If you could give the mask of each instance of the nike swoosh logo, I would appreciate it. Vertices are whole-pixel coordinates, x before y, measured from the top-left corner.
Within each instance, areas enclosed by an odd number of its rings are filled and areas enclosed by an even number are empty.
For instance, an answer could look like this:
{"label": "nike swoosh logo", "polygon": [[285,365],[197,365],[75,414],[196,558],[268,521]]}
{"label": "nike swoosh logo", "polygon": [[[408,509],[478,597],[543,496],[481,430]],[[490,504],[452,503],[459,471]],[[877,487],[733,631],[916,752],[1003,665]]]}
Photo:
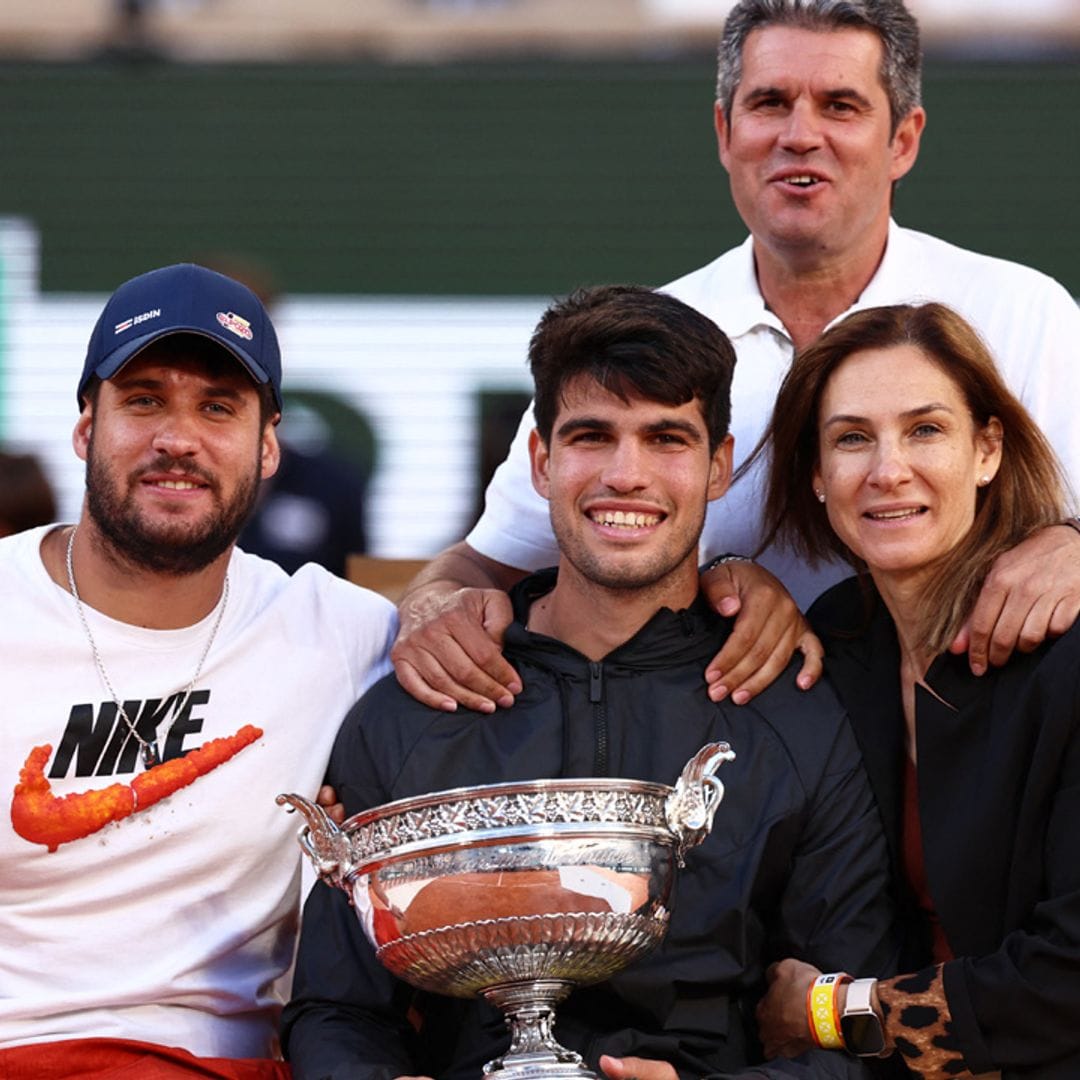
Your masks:
{"label": "nike swoosh logo", "polygon": [[54,795],[44,770],[52,751],[50,744],[32,748],[20,773],[11,804],[11,822],[16,833],[30,842],[44,845],[54,853],[60,844],[88,836],[114,822],[146,809],[215,769],[262,736],[263,730],[246,724],[234,735],[212,740],[180,757],[157,765],[139,775],[129,784],[116,783],[105,788],[59,796]]}

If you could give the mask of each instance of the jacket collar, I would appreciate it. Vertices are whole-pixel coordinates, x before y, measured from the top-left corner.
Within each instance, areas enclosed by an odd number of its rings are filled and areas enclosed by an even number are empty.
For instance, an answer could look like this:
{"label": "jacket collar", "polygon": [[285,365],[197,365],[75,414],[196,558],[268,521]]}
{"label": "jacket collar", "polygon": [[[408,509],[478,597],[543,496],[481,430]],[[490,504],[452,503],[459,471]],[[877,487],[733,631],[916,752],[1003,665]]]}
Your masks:
{"label": "jacket collar", "polygon": [[[858,667],[870,683],[879,687],[888,683],[899,668],[899,648],[894,623],[868,575],[846,579],[825,593],[813,607],[811,618],[816,630],[826,641],[826,653]],[[989,681],[976,679],[970,671],[966,654],[957,656],[946,651],[935,658],[928,669],[923,681],[937,697],[956,709],[964,708],[978,698]]]}
{"label": "jacket collar", "polygon": [[[691,606],[680,611],[662,608],[632,637],[602,659],[605,665],[640,671],[658,670],[690,662],[700,662],[702,670],[730,632],[732,620],[716,614],[700,593]],[[551,568],[531,575],[517,584],[510,593],[515,619],[506,632],[505,646],[508,656],[522,655],[532,663],[566,673],[580,671],[587,658],[562,642],[526,629],[529,610],[533,602],[550,592],[557,580],[557,569]]]}

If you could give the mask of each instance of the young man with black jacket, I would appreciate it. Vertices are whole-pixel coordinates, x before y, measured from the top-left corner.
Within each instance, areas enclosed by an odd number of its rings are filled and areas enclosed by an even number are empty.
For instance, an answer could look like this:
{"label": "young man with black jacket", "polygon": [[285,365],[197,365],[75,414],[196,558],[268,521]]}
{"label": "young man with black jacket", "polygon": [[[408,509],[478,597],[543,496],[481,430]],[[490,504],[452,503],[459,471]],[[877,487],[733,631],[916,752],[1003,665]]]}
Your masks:
{"label": "young man with black jacket", "polygon": [[[726,338],[708,318],[670,296],[635,287],[606,287],[577,293],[547,310],[533,337],[529,354],[536,387],[536,428],[530,443],[533,485],[548,502],[561,553],[558,568],[531,576],[516,586],[505,650],[525,683],[510,713],[441,712],[414,701],[391,677],[376,685],[349,714],[338,737],[328,774],[350,815],[387,801],[455,786],[545,777],[613,776],[673,783],[684,763],[707,741],[726,740],[738,755],[724,770],[725,796],[711,833],[679,872],[670,931],[658,950],[602,984],[577,990],[559,1009],[555,1036],[613,1079],[663,1080],[680,1076],[860,1076],[864,1065],[856,1057],[816,1051],[797,1060],[762,1063],[752,1018],[770,960],[796,954],[826,971],[887,969],[894,958],[881,825],[846,718],[827,686],[801,693],[787,677],[743,707],[710,701],[702,671],[731,628],[699,595],[697,551],[707,503],[722,496],[730,480],[729,390],[735,357]],[[284,1040],[297,1080],[370,1080],[419,1075],[473,1079],[508,1043],[501,1014],[482,1001],[463,1001],[417,993],[382,970],[343,892],[319,884],[306,907],[293,999],[285,1013]]]}

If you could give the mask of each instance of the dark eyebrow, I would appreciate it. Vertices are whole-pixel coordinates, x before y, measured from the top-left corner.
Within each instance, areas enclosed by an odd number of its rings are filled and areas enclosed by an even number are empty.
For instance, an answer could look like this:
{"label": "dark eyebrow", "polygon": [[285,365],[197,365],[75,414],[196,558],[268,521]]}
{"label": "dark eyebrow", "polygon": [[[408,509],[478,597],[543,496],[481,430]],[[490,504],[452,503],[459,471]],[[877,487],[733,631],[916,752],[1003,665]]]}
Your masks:
{"label": "dark eyebrow", "polygon": [[861,93],[852,87],[840,87],[827,91],[826,96],[827,100],[834,101],[840,100],[847,101],[853,101],[859,104],[863,108],[867,109],[872,108],[872,102]]}
{"label": "dark eyebrow", "polygon": [[[696,426],[687,421],[676,419],[663,419],[647,425],[640,429],[646,434],[657,434],[670,431],[678,431],[695,443],[704,442],[702,433]],[[611,432],[614,426],[611,422],[590,417],[570,418],[554,432],[557,437],[564,438],[579,431],[588,431]]]}
{"label": "dark eyebrow", "polygon": [[613,426],[610,422],[590,417],[570,418],[556,429],[555,434],[561,438],[579,431],[585,430],[602,431],[607,432],[612,430]]}
{"label": "dark eyebrow", "polygon": [[703,441],[701,430],[690,422],[681,420],[663,420],[646,426],[643,430],[648,434],[656,434],[673,431],[678,431],[687,437],[690,442],[699,443]]}
{"label": "dark eyebrow", "polygon": [[742,101],[745,104],[752,104],[762,99],[778,97],[785,98],[789,95],[779,87],[775,86],[765,86],[751,90],[743,96]]}
{"label": "dark eyebrow", "polygon": [[160,389],[163,385],[163,380],[151,378],[147,376],[137,376],[127,375],[122,371],[115,374],[108,380],[118,387],[129,388]]}

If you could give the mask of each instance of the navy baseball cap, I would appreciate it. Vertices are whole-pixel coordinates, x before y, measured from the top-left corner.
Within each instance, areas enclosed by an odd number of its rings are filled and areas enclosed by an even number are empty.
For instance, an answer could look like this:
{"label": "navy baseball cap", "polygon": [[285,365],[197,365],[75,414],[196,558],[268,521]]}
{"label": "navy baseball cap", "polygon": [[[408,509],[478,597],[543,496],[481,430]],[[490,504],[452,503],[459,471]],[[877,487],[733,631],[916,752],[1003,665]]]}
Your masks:
{"label": "navy baseball cap", "polygon": [[209,338],[232,354],[258,384],[270,384],[278,410],[282,409],[280,351],[273,326],[261,301],[248,287],[224,275],[196,264],[179,264],[143,273],[119,286],[109,299],[92,332],[78,391],[78,402],[81,409],[87,384],[93,375],[109,380],[131,358],[157,340],[178,333],[193,333]]}

